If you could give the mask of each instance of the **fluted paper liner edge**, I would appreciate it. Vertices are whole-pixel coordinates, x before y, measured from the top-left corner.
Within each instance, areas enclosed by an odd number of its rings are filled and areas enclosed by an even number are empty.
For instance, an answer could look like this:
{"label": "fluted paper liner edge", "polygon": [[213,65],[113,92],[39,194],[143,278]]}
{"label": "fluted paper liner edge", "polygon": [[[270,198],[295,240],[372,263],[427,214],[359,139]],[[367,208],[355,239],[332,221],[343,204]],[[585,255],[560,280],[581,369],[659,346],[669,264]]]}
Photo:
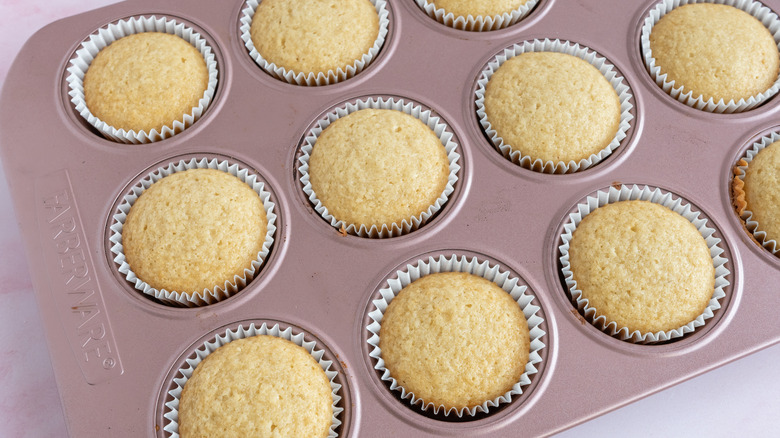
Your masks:
{"label": "fluted paper liner edge", "polygon": [[[730,283],[727,277],[731,272],[725,267],[727,259],[722,256],[721,239],[714,236],[716,230],[708,225],[708,219],[700,217],[701,213],[693,209],[691,204],[669,192],[664,193],[661,189],[644,186],[623,184],[619,189],[613,187],[599,191],[594,195],[588,196],[585,202],[578,204],[576,212],[570,214],[561,236],[562,242],[559,248],[562,271],[572,302],[590,323],[606,333],[625,341],[642,344],[661,342],[679,338],[703,326],[706,320],[712,318],[716,310],[721,309],[720,300],[725,297],[725,289]],[[569,257],[569,245],[576,227],[591,211],[608,204],[627,200],[640,200],[652,202],[663,206],[681,215],[695,226],[707,244],[715,270],[715,278],[713,294],[703,312],[687,324],[672,330],[644,333],[637,330],[630,332],[627,327],[619,327],[615,321],[607,321],[606,316],[598,314],[598,309],[591,307],[588,300],[582,297],[582,293],[573,277]]]}
{"label": "fluted paper liner edge", "polygon": [[[187,161],[181,160],[156,169],[136,184],[126,193],[113,216],[114,222],[111,226],[110,249],[115,256],[114,262],[119,272],[138,290],[167,304],[177,306],[195,307],[213,304],[234,295],[249,283],[260,270],[272,247],[276,230],[276,220],[275,205],[270,199],[270,193],[265,190],[265,183],[255,174],[237,164],[214,158],[193,158]],[[233,279],[227,280],[222,284],[217,284],[212,288],[197,292],[181,292],[154,288],[137,276],[127,262],[122,245],[122,229],[130,209],[141,194],[153,184],[166,176],[190,169],[214,169],[229,173],[248,185],[257,193],[263,204],[267,219],[267,231],[261,250],[249,268],[245,269],[242,276],[236,275]]]}
{"label": "fluted paper liner edge", "polygon": [[[460,418],[464,416],[475,416],[480,412],[489,413],[490,409],[512,401],[512,398],[523,393],[523,387],[531,383],[530,377],[538,372],[537,365],[543,361],[539,351],[546,347],[542,338],[546,333],[539,327],[544,320],[539,314],[541,308],[532,303],[535,297],[526,285],[517,285],[520,279],[502,268],[499,264],[492,265],[487,261],[480,261],[475,257],[469,258],[455,254],[448,256],[443,254],[435,258],[431,256],[426,260],[420,259],[395,272],[395,276],[387,281],[380,291],[381,298],[373,301],[371,309],[368,315],[371,321],[366,329],[369,333],[368,345],[370,357],[377,361],[374,367],[381,375],[381,380],[389,382],[391,391],[399,391],[401,398],[412,406],[424,411],[432,410],[435,415],[442,411],[444,415],[455,415]],[[479,276],[495,283],[510,295],[520,306],[527,322],[530,338],[530,349],[528,361],[520,380],[514,384],[510,390],[498,397],[484,401],[482,404],[458,409],[454,407],[447,409],[442,405],[438,405],[421,399],[401,386],[386,367],[379,347],[381,323],[387,307],[403,288],[423,276],[440,272],[463,272]]]}

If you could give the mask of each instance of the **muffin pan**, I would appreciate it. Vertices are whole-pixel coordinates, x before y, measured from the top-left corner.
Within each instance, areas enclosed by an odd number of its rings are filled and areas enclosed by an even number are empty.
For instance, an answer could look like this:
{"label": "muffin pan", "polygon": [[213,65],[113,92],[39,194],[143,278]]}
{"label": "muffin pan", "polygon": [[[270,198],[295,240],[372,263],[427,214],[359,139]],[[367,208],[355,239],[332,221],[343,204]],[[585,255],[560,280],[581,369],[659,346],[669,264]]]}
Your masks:
{"label": "muffin pan", "polygon": [[[490,33],[456,30],[434,20],[412,0],[388,0],[389,29],[380,51],[364,70],[334,86],[295,86],[269,75],[254,62],[240,37],[242,2],[131,0],[50,24],[30,39],[12,66],[0,99],[0,149],[23,235],[68,427],[72,435],[172,436],[165,411],[179,368],[206,342],[230,329],[255,322],[292,328],[325,352],[342,390],[338,431],[343,436],[419,435],[506,436],[551,434],[780,341],[776,310],[779,304],[780,259],[754,241],[732,206],[731,185],[734,166],[756,139],[775,131],[780,104],[776,97],[747,112],[720,115],[689,107],[664,92],[647,72],[640,49],[641,27],[657,1],[629,2],[614,0],[587,3],[541,0],[522,21]],[[472,418],[432,416],[409,404],[378,375],[367,339],[373,300],[398,271],[422,259],[459,254],[498,264],[530,289],[544,319],[539,368],[517,398]],[[712,316],[693,332],[668,342],[640,345],[612,337],[590,324],[571,302],[561,269],[559,248],[569,216],[589,195],[626,184],[661,188],[700,210],[720,240],[729,284]],[[167,305],[136,290],[116,268],[110,225],[127,191],[156,168],[194,158],[226,160],[259,175],[272,195],[277,219],[273,245],[255,277],[234,295],[215,304],[186,308]],[[392,96],[419,103],[446,122],[458,144],[459,176],[444,206],[419,228],[399,237],[373,238],[343,233],[319,215],[301,188],[299,150],[311,128],[336,107],[366,96]],[[481,129],[474,96],[483,68],[507,47],[544,38],[578,43],[606,58],[631,87],[633,121],[614,152],[590,168],[564,175],[546,174],[523,168],[503,157]],[[220,81],[207,111],[186,130],[154,143],[129,146],[103,137],[86,123],[70,102],[66,68],[83,41],[98,29],[118,20],[144,16],[168,17],[196,29],[214,51]],[[764,3],[775,11],[780,10],[780,0]]]}

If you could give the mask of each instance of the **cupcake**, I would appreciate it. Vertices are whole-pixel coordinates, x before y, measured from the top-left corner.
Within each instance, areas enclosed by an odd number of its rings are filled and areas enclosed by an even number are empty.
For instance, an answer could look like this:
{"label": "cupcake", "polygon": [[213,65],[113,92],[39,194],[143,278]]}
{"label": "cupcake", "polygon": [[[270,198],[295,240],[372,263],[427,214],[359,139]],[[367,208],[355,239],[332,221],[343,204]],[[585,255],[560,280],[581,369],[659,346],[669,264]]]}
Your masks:
{"label": "cupcake", "polygon": [[611,66],[591,52],[568,43],[546,40],[528,42],[507,49],[489,64],[478,84],[477,107],[481,123],[494,145],[510,160],[526,168],[547,173],[566,173],[588,168],[610,154],[625,136],[631,116],[630,94]]}
{"label": "cupcake", "polygon": [[386,367],[401,386],[427,402],[442,406],[446,410],[473,407],[501,396],[511,389],[525,371],[529,353],[529,332],[525,318],[520,308],[511,296],[492,282],[471,274],[450,272],[434,274],[423,277],[403,288],[387,308],[383,317],[379,344]]}
{"label": "cupcake", "polygon": [[163,415],[167,422],[163,430],[172,436],[189,437],[233,436],[238,437],[260,436],[336,438],[341,421],[342,386],[337,381],[338,373],[333,362],[325,358],[326,351],[314,341],[307,341],[302,333],[293,333],[291,328],[280,329],[279,324],[272,325],[252,323],[228,330],[206,342],[182,362],[170,385]]}
{"label": "cupcake", "polygon": [[116,261],[121,272],[140,290],[166,303],[190,306],[210,304],[232,295],[252,279],[267,255],[273,239],[275,215],[268,194],[254,176],[224,162],[193,161],[160,169],[142,182],[126,196],[115,219],[117,223],[112,227],[112,250],[117,256]]}
{"label": "cupcake", "polygon": [[304,142],[301,171],[305,191],[317,211],[337,229],[365,237],[391,237],[406,233],[418,228],[440,209],[453,189],[458,169],[456,147],[444,125],[427,111],[402,101],[360,101],[338,110],[325,121],[321,121]]}
{"label": "cupcake", "polygon": [[323,0],[314,2],[303,0],[249,0],[243,12],[241,29],[244,42],[254,60],[269,73],[283,80],[300,85],[324,85],[334,83],[352,76],[363,69],[379,51],[387,33],[388,21],[385,0]]}
{"label": "cupcake", "polygon": [[516,23],[530,12],[536,4],[538,0],[416,0],[417,4],[432,18],[448,26],[456,29],[472,31],[486,31],[502,29]]}
{"label": "cupcake", "polygon": [[378,361],[375,367],[381,374],[382,380],[389,382],[391,390],[400,390],[402,399],[425,411],[432,409],[434,414],[473,416],[480,412],[489,413],[490,408],[509,402],[522,392],[542,360],[539,352],[543,347],[540,308],[532,303],[534,299],[525,286],[507,273],[476,259],[440,256],[406,266],[406,271],[397,271],[397,279],[388,280],[388,287],[380,290],[381,299],[373,301],[376,308],[368,316],[375,322],[366,327],[372,335],[368,342],[373,348],[369,355]]}
{"label": "cupcake", "polygon": [[571,271],[583,298],[609,321],[633,331],[648,332],[668,331],[687,324],[701,314],[707,306],[714,290],[714,268],[705,240],[688,220],[664,207],[650,202],[637,200],[614,203],[598,208],[585,217],[574,232],[569,249]]}
{"label": "cupcake", "polygon": [[418,119],[399,111],[376,109],[364,109],[348,115],[335,121],[322,132],[314,146],[309,161],[309,172],[311,185],[318,198],[334,217],[348,223],[371,228],[399,222],[420,214],[436,201],[446,187],[449,168],[446,151],[436,135]]}
{"label": "cupcake", "polygon": [[164,126],[169,126],[197,105],[208,85],[208,71],[203,57],[191,44],[174,35],[156,32],[145,32],[121,38],[99,52],[91,64],[84,77],[84,91],[86,104],[94,115],[113,127],[127,131],[161,131]]}
{"label": "cupcake", "polygon": [[679,337],[704,323],[719,306],[718,300],[724,296],[723,289],[728,283],[718,239],[712,236],[713,230],[686,205],[658,191],[623,188],[619,190],[612,188],[608,197],[598,197],[611,202],[598,202],[597,209],[589,197],[588,204],[580,204],[577,214],[573,214],[574,225],[566,228],[561,248],[565,279],[573,300],[594,325],[622,339],[637,342],[654,342]]}
{"label": "cupcake", "polygon": [[107,137],[124,143],[146,143],[167,138],[182,131],[201,116],[213,97],[217,82],[216,62],[210,48],[202,37],[191,29],[168,19],[151,17],[126,19],[110,25],[91,36],[71,61],[68,79],[72,101],[81,115],[100,132]]}
{"label": "cupcake", "polygon": [[742,111],[754,107],[777,91],[778,74],[780,70],[780,53],[778,49],[778,39],[767,29],[768,24],[776,29],[780,22],[770,10],[756,2],[744,2],[738,7],[726,4],[684,2],[677,8],[671,2],[665,1],[658,5],[647,19],[643,28],[642,49],[647,67],[660,86],[680,101],[697,108],[715,112],[729,112]]}
{"label": "cupcake", "polygon": [[776,133],[759,140],[748,152],[737,168],[734,183],[735,202],[738,212],[745,222],[747,227],[753,234],[758,242],[777,255],[780,250],[778,243],[780,238],[780,136]]}
{"label": "cupcake", "polygon": [[325,373],[309,352],[289,341],[272,336],[259,335],[230,342],[207,356],[198,366],[183,388],[179,409],[179,432],[181,437],[222,436],[229,434],[236,436],[288,436],[327,437],[331,423],[331,387]]}

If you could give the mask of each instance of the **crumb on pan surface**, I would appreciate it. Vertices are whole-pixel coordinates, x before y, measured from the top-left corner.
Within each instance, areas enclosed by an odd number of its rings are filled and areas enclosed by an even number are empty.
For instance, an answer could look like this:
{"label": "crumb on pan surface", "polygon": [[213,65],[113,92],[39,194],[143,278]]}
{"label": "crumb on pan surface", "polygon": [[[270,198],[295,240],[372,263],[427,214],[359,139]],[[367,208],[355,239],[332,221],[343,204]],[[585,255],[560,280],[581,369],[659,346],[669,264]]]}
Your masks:
{"label": "crumb on pan surface", "polygon": [[391,302],[382,319],[379,345],[387,368],[400,385],[428,403],[458,408],[475,406],[505,394],[520,380],[529,357],[530,346],[528,325],[520,307],[508,294],[494,283],[476,275],[457,272],[449,272],[426,275],[406,286]]}

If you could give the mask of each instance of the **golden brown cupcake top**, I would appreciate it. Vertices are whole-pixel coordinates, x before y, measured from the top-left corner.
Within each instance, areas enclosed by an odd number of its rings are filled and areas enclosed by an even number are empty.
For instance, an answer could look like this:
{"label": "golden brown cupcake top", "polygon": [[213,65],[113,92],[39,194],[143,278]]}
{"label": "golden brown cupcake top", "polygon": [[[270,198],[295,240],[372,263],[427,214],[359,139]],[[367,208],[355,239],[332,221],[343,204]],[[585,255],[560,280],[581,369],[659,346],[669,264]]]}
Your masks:
{"label": "golden brown cupcake top", "polygon": [[384,225],[398,224],[424,212],[442,195],[448,181],[449,164],[445,148],[434,132],[418,119],[401,111],[374,109],[363,109],[336,120],[321,133],[313,147],[309,162],[309,172],[312,189],[322,203],[335,218],[350,224],[380,227]]}
{"label": "golden brown cupcake top", "polygon": [[177,36],[165,33],[145,32],[120,38],[100,51],[91,63],[84,76],[84,90],[86,105],[93,115],[114,128],[129,131],[159,131],[165,126],[172,126],[174,121],[182,121],[185,115],[192,112],[193,107],[197,107],[208,86],[208,71],[205,60],[199,51],[188,42]]}
{"label": "golden brown cupcake top", "polygon": [[135,274],[153,288],[186,293],[200,292],[234,281],[234,276],[242,277],[245,269],[251,269],[251,264],[258,256],[266,237],[267,219],[263,204],[258,194],[238,178],[225,172],[211,169],[193,169],[174,173],[154,183],[140,195],[131,208],[122,230],[122,243],[127,262]]}
{"label": "golden brown cupcake top", "polygon": [[178,424],[181,437],[327,437],[332,423],[332,392],[328,378],[316,360],[303,348],[289,341],[273,336],[258,335],[233,341],[215,350],[198,365],[184,387],[180,399]]}
{"label": "golden brown cupcake top", "polygon": [[457,272],[448,272],[424,276],[408,285],[390,302],[381,322],[379,347],[387,369],[400,385],[428,403],[457,409],[476,406],[503,395],[519,382],[529,357],[530,345],[528,326],[522,310],[509,294],[492,282],[478,276]]}
{"label": "golden brown cupcake top", "polygon": [[313,73],[335,71],[339,68],[345,69],[363,56],[373,45],[379,33],[379,17],[375,7],[369,0],[263,0],[259,4],[253,17],[250,32],[252,41],[259,54],[268,62],[294,72]]}
{"label": "golden brown cupcake top", "polygon": [[453,13],[456,17],[461,16],[466,17],[470,15],[474,17],[481,16],[492,16],[501,15],[505,13],[510,13],[525,4],[529,0],[426,0],[427,3],[432,3],[438,8],[442,8],[448,13]]}
{"label": "golden brown cupcake top", "polygon": [[775,142],[760,151],[748,165],[744,178],[744,185],[743,189],[745,193],[746,209],[752,212],[752,220],[759,222],[758,230],[766,232],[766,239],[780,242],[780,142]]}
{"label": "golden brown cupcake top", "polygon": [[583,298],[601,315],[632,332],[638,330],[642,333],[666,331],[682,327],[702,314],[713,294],[715,277],[714,265],[706,242],[695,226],[681,215],[659,204],[639,200],[617,202],[600,207],[589,213],[576,228],[571,239],[569,253],[571,271]]}
{"label": "golden brown cupcake top", "polygon": [[495,132],[512,150],[535,159],[556,162],[579,161],[599,152],[611,143],[619,129],[621,107],[617,93],[601,72],[588,62],[571,55],[554,52],[525,52],[506,61],[493,73],[486,86],[484,107],[487,118]]}
{"label": "golden brown cupcake top", "polygon": [[726,102],[750,98],[768,90],[777,79],[780,68],[780,55],[776,42],[766,27],[757,19],[746,12],[732,6],[708,3],[696,3],[675,8],[660,19],[652,29],[649,38],[653,57],[662,74],[668,74],[667,81],[675,81],[674,87],[683,87],[683,92],[692,91],[694,97],[701,96],[705,101],[712,97],[716,102],[722,99]]}

